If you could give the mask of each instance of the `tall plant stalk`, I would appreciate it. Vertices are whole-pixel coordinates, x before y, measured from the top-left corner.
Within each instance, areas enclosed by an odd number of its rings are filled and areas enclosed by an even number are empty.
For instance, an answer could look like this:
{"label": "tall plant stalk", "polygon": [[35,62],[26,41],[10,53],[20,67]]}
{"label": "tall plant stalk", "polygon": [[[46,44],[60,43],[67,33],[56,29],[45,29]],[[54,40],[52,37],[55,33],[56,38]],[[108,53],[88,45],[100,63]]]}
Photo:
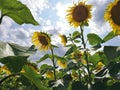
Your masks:
{"label": "tall plant stalk", "polygon": [[87,85],[88,83],[88,89],[91,90],[92,81],[91,80],[91,73],[89,68],[89,64],[87,52],[86,48],[87,50],[86,45],[84,35],[84,31],[81,25],[80,27],[81,33],[81,37],[83,48],[86,50],[84,52],[85,58],[87,65],[86,67],[88,72],[88,80]]}
{"label": "tall plant stalk", "polygon": [[[52,55],[52,61],[53,67],[54,79],[56,82],[56,65],[54,57],[53,47],[50,48]],[[53,87],[53,90],[57,90],[57,88],[55,87]]]}

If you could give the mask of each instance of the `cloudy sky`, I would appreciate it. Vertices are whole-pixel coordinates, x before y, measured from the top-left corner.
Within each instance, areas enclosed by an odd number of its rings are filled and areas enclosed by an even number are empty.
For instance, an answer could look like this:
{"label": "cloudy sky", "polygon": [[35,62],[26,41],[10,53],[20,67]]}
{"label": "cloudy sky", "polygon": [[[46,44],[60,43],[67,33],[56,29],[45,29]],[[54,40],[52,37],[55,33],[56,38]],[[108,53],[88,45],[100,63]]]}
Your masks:
{"label": "cloudy sky", "polygon": [[[73,5],[73,2],[77,4],[78,0],[19,0],[23,3],[29,8],[32,13],[34,17],[40,24],[39,26],[35,26],[30,24],[26,24],[20,25],[16,24],[13,20],[8,17],[4,17],[1,25],[0,26],[0,40],[7,42],[11,42],[23,45],[32,45],[31,41],[31,37],[34,31],[44,31],[48,33],[53,34],[52,38],[52,42],[57,45],[59,45],[60,40],[58,36],[58,34],[69,34],[73,29],[73,27],[69,26],[69,25],[66,19],[65,20],[66,10],[67,10],[69,6]],[[87,3],[93,5],[92,11],[92,15],[93,15],[92,19],[90,20],[89,27],[85,28],[87,29],[86,32],[88,33],[90,32],[95,33],[101,36],[102,37],[109,33],[111,29],[109,25],[109,24],[104,21],[103,17],[106,6],[108,3],[114,1],[112,0],[88,0]],[[119,45],[120,47],[120,37],[117,37],[113,39],[106,43],[106,45]],[[59,51],[62,53],[63,50]]]}

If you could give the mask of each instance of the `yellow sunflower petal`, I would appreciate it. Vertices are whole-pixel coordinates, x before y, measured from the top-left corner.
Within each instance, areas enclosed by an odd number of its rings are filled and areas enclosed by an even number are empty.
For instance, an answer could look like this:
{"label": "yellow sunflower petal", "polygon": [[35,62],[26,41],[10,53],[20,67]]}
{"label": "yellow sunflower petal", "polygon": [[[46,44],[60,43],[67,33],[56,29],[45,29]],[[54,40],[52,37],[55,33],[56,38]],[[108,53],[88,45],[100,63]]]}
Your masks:
{"label": "yellow sunflower petal", "polygon": [[120,0],[114,0],[114,2],[112,2],[109,4],[108,5],[106,9],[106,11],[104,15],[105,20],[108,21],[113,29],[113,31],[116,35],[120,35]]}
{"label": "yellow sunflower petal", "polygon": [[85,2],[86,1],[82,2],[78,2],[78,4],[73,4],[73,6],[71,7],[69,7],[68,11],[67,9],[68,15],[67,13],[66,18],[70,24],[70,25],[75,27],[76,28],[81,25],[82,25],[87,22],[88,22],[88,18],[89,20],[92,16],[90,12],[91,10],[92,5],[86,5]]}
{"label": "yellow sunflower petal", "polygon": [[61,39],[61,43],[65,46],[66,46],[67,40],[66,36],[64,35],[59,35]]}
{"label": "yellow sunflower petal", "polygon": [[51,41],[50,37],[47,33],[39,32],[34,32],[33,36],[32,37],[32,41],[35,46],[41,50],[48,50],[49,49],[51,45]]}
{"label": "yellow sunflower petal", "polygon": [[45,73],[45,77],[49,79],[53,79],[54,77],[54,75],[52,71],[49,71]]}
{"label": "yellow sunflower petal", "polygon": [[67,63],[66,62],[61,60],[57,60],[57,62],[58,66],[59,66],[64,69],[67,67]]}

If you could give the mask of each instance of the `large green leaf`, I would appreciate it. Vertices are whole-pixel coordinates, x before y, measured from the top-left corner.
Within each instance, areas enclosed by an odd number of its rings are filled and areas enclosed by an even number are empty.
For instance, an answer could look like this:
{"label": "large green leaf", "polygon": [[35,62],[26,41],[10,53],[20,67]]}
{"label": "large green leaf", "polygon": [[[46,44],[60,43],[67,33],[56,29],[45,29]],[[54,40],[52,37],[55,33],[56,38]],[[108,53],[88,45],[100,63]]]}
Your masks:
{"label": "large green leaf", "polygon": [[82,82],[78,81],[73,81],[72,86],[72,90],[88,90],[87,87],[88,86],[85,86]]}
{"label": "large green leaf", "polygon": [[12,73],[16,73],[20,72],[22,68],[27,62],[27,57],[25,56],[8,56],[10,57],[1,58],[0,61],[1,63],[6,65]]}
{"label": "large green leaf", "polygon": [[105,42],[109,40],[110,40],[116,36],[118,35],[115,35],[113,31],[109,32],[111,33],[107,33],[109,34],[105,36],[103,40],[103,42]]}
{"label": "large green leaf", "polygon": [[52,66],[47,64],[42,64],[44,65],[41,65],[40,69],[40,73],[43,74],[47,71],[52,70],[53,70],[53,67]]}
{"label": "large green leaf", "polygon": [[119,90],[120,88],[120,82],[118,82],[114,83],[111,87],[111,90]]}
{"label": "large green leaf", "polygon": [[2,13],[1,17],[2,15],[1,20],[2,22],[2,18],[5,16],[8,16],[13,19],[16,23],[20,24],[24,24],[25,23],[29,24],[29,23],[34,25],[38,25],[38,24],[37,20],[36,22],[30,11],[28,7],[20,2],[21,1],[15,0],[0,0],[0,5],[1,15]]}
{"label": "large green leaf", "polygon": [[120,46],[104,46],[104,52],[106,56],[108,59],[108,60],[112,60],[120,56]]}
{"label": "large green leaf", "polygon": [[94,83],[92,87],[92,90],[107,90],[107,87],[105,83],[103,82],[99,82],[101,81]]}
{"label": "large green leaf", "polygon": [[42,57],[41,57],[39,61],[36,62],[39,63],[49,58],[52,58],[50,54],[46,54]]}
{"label": "large green leaf", "polygon": [[52,90],[49,88],[47,88],[43,86],[40,80],[41,76],[42,75],[38,74],[34,71],[28,66],[24,66],[25,73],[24,71],[23,75],[27,78],[33,83],[34,83],[39,90]]}
{"label": "large green leaf", "polygon": [[21,46],[17,44],[12,43],[8,43],[0,41],[0,58],[3,58],[9,56],[28,56],[36,52],[36,48],[35,50],[34,46],[29,47]]}
{"label": "large green leaf", "polygon": [[120,61],[119,63],[114,61],[113,61],[109,63],[108,68],[109,69],[109,73],[114,79],[118,79],[119,77],[119,75],[118,75],[120,72]]}
{"label": "large green leaf", "polygon": [[89,42],[91,45],[97,45],[101,43],[102,41],[102,39],[97,35],[93,33],[91,33],[87,35]]}
{"label": "large green leaf", "polygon": [[106,66],[108,63],[107,59],[104,53],[102,52],[96,52],[95,54],[91,55],[88,57],[89,61],[93,63],[95,65],[100,61],[102,61]]}
{"label": "large green leaf", "polygon": [[74,51],[77,50],[77,47],[74,45],[70,47],[65,54],[65,56],[70,54]]}
{"label": "large green leaf", "polygon": [[81,33],[78,31],[74,31],[72,35],[72,38],[73,40],[77,38],[80,38]]}

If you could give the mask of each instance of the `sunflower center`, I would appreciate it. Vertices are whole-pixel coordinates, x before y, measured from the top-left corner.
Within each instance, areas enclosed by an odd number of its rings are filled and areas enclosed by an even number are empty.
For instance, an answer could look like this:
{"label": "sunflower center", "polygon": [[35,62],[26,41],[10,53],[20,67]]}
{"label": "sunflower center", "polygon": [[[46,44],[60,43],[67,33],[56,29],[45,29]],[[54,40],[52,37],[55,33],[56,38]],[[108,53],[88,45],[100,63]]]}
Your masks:
{"label": "sunflower center", "polygon": [[117,5],[114,6],[111,11],[111,18],[113,19],[114,23],[120,26],[120,0],[117,4]]}
{"label": "sunflower center", "polygon": [[48,46],[48,41],[45,36],[39,36],[39,40],[41,44],[46,46],[47,44]]}
{"label": "sunflower center", "polygon": [[77,6],[74,8],[73,15],[73,19],[78,22],[83,22],[88,16],[88,10],[86,6]]}

